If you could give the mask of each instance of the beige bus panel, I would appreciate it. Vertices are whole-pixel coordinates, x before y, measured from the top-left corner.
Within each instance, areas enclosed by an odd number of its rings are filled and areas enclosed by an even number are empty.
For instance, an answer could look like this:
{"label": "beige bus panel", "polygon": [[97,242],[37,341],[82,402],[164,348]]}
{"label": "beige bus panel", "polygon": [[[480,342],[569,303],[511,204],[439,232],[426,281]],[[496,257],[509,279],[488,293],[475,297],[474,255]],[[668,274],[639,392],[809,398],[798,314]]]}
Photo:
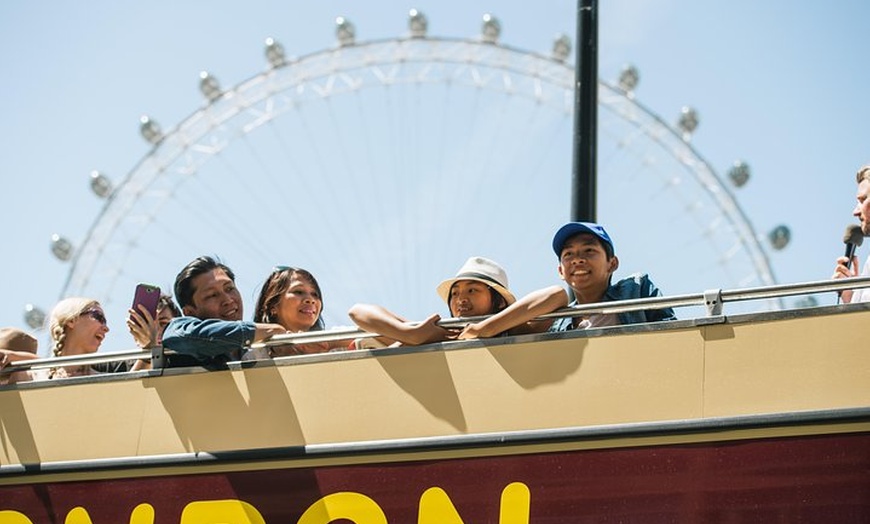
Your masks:
{"label": "beige bus panel", "polygon": [[239,370],[57,384],[0,391],[0,465],[235,450],[567,427],[577,427],[865,406],[870,405],[870,352],[862,351],[858,339],[861,326],[870,320],[870,312],[854,312],[786,320],[684,327],[600,336],[575,333],[560,339],[519,338],[523,343],[502,339],[416,349],[296,358]]}

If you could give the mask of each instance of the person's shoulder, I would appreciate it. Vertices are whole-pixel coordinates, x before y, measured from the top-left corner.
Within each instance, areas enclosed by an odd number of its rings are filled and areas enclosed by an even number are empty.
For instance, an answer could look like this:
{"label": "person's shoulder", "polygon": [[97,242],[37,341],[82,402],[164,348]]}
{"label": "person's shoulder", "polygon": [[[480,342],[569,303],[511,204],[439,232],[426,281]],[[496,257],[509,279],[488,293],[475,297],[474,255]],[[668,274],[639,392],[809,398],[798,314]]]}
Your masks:
{"label": "person's shoulder", "polygon": [[643,287],[652,284],[652,280],[650,278],[648,273],[637,272],[630,275],[619,280],[610,287],[619,289],[634,286]]}
{"label": "person's shoulder", "polygon": [[621,279],[610,286],[608,293],[613,299],[620,299],[641,298],[653,296],[657,296],[659,292],[647,273],[638,272]]}
{"label": "person's shoulder", "polygon": [[167,325],[167,329],[171,326],[180,326],[190,324],[191,322],[195,322],[200,320],[199,318],[190,316],[182,315],[184,316],[173,317]]}
{"label": "person's shoulder", "polygon": [[182,328],[193,325],[214,326],[226,325],[239,326],[248,326],[252,327],[256,325],[253,321],[239,320],[227,320],[212,318],[203,319],[195,316],[181,316],[179,317],[174,317],[167,326],[167,329],[174,328]]}
{"label": "person's shoulder", "polygon": [[619,280],[617,284],[625,282],[631,282],[640,283],[645,282],[650,280],[649,274],[644,272],[637,272],[631,274],[626,277]]}
{"label": "person's shoulder", "polygon": [[162,337],[164,341],[172,338],[175,334],[182,333],[190,329],[191,326],[201,322],[200,318],[188,316],[173,317],[164,330]]}

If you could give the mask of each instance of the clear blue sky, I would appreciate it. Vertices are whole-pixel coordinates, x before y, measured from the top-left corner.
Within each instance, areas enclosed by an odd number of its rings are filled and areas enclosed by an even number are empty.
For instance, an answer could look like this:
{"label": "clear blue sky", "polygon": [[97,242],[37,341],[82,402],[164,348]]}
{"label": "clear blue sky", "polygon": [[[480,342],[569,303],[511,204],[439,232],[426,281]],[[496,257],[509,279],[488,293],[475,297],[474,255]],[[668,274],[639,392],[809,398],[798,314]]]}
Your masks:
{"label": "clear blue sky", "polygon": [[[341,14],[355,23],[358,41],[406,35],[408,9],[417,8],[428,16],[430,34],[465,38],[479,34],[481,16],[490,11],[502,21],[502,43],[546,54],[556,33],[575,34],[576,3],[551,0],[520,2],[445,1],[410,4],[396,1],[242,2],[209,1],[128,3],[97,0],[84,3],[8,1],[0,4],[0,70],[3,74],[0,150],[0,223],[5,225],[0,284],[0,324],[24,327],[23,306],[31,302],[48,311],[59,297],[70,267],[51,256],[48,239],[56,231],[80,243],[104,205],[87,188],[90,170],[103,170],[118,183],[150,150],[138,133],[138,117],[147,113],[168,130],[204,105],[197,87],[199,71],[210,70],[226,88],[264,71],[263,40],[272,35],[293,55],[303,55],[334,46],[333,19]],[[747,160],[754,174],[748,185],[733,192],[760,235],[781,223],[792,228],[793,242],[783,252],[768,252],[778,282],[794,282],[828,278],[843,248],[841,238],[854,204],[854,171],[870,159],[870,145],[866,24],[870,16],[870,4],[860,0],[831,2],[738,0],[725,2],[610,0],[601,2],[599,74],[612,82],[624,64],[633,63],[642,73],[636,100],[671,122],[684,104],[698,109],[701,121],[691,144],[722,175],[737,158]],[[673,230],[655,214],[634,214],[651,195],[620,185],[620,196],[602,200],[608,227],[618,230],[617,245],[637,244]],[[627,270],[648,269],[667,291],[690,292],[679,285],[681,276],[693,273],[707,260],[689,250],[670,250],[652,260],[622,260]],[[316,275],[333,274],[328,268],[356,263],[353,254],[332,251],[329,262],[301,256],[295,260],[266,260],[243,283],[249,317],[257,287],[268,268],[277,263],[306,264]],[[520,294],[556,281],[554,258],[545,265],[515,258],[500,261],[509,268],[516,293]],[[403,280],[403,290],[416,297],[413,305],[386,303],[413,317],[445,309],[434,294],[435,276],[421,276],[420,282]],[[131,346],[120,313],[109,312],[111,332],[105,348],[119,349]],[[379,297],[344,296],[335,276],[321,284],[335,307]],[[531,250],[545,250],[551,230],[506,231],[504,243],[523,237],[540,239]],[[463,244],[461,253],[448,253],[432,275],[449,276],[471,252]],[[252,229],[262,220],[255,205],[226,210]],[[173,260],[172,268],[140,278],[167,287],[180,265]],[[454,211],[456,232],[474,225],[459,209]],[[341,309],[330,312],[331,324],[347,324]],[[160,251],[160,246],[142,246],[140,256]],[[343,211],[326,207],[324,221]],[[532,205],[561,206],[562,199]],[[212,253],[225,251],[216,239]],[[142,271],[135,260],[128,260],[132,270]]]}

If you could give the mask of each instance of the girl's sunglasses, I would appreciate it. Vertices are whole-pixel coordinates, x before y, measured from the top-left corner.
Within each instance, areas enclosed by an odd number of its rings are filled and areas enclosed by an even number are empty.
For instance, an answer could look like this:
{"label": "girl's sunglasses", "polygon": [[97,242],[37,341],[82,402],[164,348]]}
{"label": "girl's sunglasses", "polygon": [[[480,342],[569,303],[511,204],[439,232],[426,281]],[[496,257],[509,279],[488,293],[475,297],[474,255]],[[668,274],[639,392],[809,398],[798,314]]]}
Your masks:
{"label": "girl's sunglasses", "polygon": [[104,325],[107,325],[107,320],[102,310],[92,308],[85,311],[80,315],[82,316],[87,315]]}

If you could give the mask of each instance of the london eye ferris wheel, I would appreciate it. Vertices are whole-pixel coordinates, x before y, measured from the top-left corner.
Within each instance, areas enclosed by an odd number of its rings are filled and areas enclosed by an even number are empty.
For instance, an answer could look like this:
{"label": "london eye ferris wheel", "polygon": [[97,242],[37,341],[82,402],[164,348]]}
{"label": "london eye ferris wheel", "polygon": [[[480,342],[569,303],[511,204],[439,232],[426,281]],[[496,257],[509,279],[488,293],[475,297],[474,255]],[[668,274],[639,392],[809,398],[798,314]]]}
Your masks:
{"label": "london eye ferris wheel", "polygon": [[[337,45],[291,59],[275,38],[265,42],[265,70],[227,89],[209,71],[199,74],[204,105],[165,132],[155,120],[144,115],[139,129],[152,148],[116,183],[100,172],[91,173],[91,188],[106,201],[87,232],[77,242],[56,234],[51,243],[54,254],[70,264],[61,296],[89,296],[101,301],[113,325],[122,326],[136,282],[153,282],[169,292],[177,271],[197,255],[215,254],[235,270],[250,316],[256,292],[273,265],[293,265],[311,270],[324,291],[324,316],[328,325],[347,325],[346,310],[355,302],[376,302],[416,320],[444,309],[433,289],[472,255],[488,256],[505,266],[516,295],[558,282],[549,242],[553,231],[569,218],[574,67],[569,61],[571,39],[559,36],[547,54],[524,50],[501,43],[499,20],[485,14],[480,35],[470,38],[430,37],[425,14],[411,10],[407,36],[358,42],[351,20],[336,19]],[[628,66],[615,83],[599,80],[598,155],[598,220],[609,229],[622,264],[618,274],[647,271],[666,294],[771,284],[776,280],[766,252],[788,244],[788,229],[782,226],[761,237],[733,194],[749,177],[748,165],[737,162],[723,178],[690,144],[699,117],[693,109],[685,108],[674,126],[637,101],[638,70]],[[692,253],[692,272],[674,271],[675,259]],[[116,336],[116,350],[130,346]],[[39,323],[37,311],[31,311],[30,324]]]}

